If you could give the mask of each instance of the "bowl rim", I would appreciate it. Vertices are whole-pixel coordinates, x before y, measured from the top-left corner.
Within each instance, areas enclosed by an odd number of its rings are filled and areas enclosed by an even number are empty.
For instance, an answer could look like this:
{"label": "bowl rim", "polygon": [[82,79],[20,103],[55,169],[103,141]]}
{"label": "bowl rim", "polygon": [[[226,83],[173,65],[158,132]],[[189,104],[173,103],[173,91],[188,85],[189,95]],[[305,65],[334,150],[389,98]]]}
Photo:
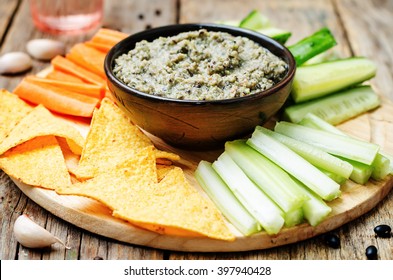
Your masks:
{"label": "bowl rim", "polygon": [[[183,24],[171,24],[145,30],[132,34],[119,42],[109,50],[105,58],[104,65],[105,74],[110,82],[123,91],[141,98],[159,102],[179,103],[193,105],[222,104],[240,102],[262,98],[273,94],[284,87],[293,80],[296,70],[296,62],[291,52],[283,45],[271,38],[258,32],[247,29],[226,25],[211,23],[187,23]],[[157,34],[156,39],[160,37],[159,33],[176,30],[178,33],[197,30],[204,29],[216,31],[226,32],[236,36],[243,36],[248,38],[259,44],[253,38],[264,41],[267,44],[280,49],[286,55],[278,57],[287,59],[288,70],[285,76],[276,84],[270,88],[259,92],[244,96],[226,99],[208,100],[202,100],[180,99],[164,97],[151,94],[140,91],[125,84],[114,75],[112,66],[115,60],[120,54],[117,53],[119,49],[123,49],[125,45],[141,41],[142,39],[135,40],[134,38],[144,37],[153,34]],[[128,52],[132,48],[127,48]],[[267,45],[263,47],[268,49]]]}

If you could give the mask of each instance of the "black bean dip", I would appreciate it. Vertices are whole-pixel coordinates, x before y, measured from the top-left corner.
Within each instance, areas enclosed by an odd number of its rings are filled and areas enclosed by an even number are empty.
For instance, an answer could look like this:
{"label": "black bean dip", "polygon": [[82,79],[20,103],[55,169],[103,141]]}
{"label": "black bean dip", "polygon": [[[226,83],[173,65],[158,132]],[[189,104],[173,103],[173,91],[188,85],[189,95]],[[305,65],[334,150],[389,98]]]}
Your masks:
{"label": "black bean dip", "polygon": [[161,37],[151,42],[145,41],[138,42],[135,47],[127,53],[120,56],[115,60],[114,72],[117,78],[125,84],[142,92],[175,99],[196,100],[216,100],[227,99],[249,95],[268,89],[280,81],[285,75],[287,71],[287,64],[262,46],[247,38],[233,35],[223,32],[215,32],[203,29],[196,31],[186,32],[170,37]]}

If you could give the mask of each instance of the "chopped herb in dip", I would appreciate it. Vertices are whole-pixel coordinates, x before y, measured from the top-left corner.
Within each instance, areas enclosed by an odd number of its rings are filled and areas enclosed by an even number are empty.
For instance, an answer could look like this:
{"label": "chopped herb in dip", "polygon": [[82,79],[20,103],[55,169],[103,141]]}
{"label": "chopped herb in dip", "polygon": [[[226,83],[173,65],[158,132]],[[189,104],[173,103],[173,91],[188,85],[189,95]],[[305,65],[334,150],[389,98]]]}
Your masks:
{"label": "chopped herb in dip", "polygon": [[127,85],[140,91],[151,94],[170,98],[192,100],[219,100],[240,97],[252,94],[268,89],[280,81],[287,72],[287,64],[262,46],[247,38],[233,35],[223,32],[215,32],[203,29],[196,31],[186,32],[170,37],[161,37],[151,42],[145,41],[138,42],[135,47],[127,53],[120,56],[115,60],[114,72],[117,78]]}

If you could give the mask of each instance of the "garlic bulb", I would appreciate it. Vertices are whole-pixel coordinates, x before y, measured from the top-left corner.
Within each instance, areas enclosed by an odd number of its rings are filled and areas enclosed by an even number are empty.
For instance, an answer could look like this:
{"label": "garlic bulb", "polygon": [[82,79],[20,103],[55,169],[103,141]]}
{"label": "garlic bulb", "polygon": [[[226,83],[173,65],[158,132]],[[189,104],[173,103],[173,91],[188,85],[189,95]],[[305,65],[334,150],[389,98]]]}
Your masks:
{"label": "garlic bulb", "polygon": [[27,52],[33,57],[40,60],[49,60],[53,58],[58,55],[63,55],[65,52],[65,46],[63,42],[58,41],[50,39],[35,39],[31,40],[27,43],[26,48]]}
{"label": "garlic bulb", "polygon": [[7,53],[0,57],[0,74],[14,74],[26,71],[32,67],[32,61],[30,57],[30,56],[25,53],[21,52],[9,52],[11,53]]}
{"label": "garlic bulb", "polygon": [[70,249],[69,247],[65,246],[64,242],[63,242],[45,229],[37,224],[28,217],[27,215],[23,214],[17,218],[14,224],[14,234],[16,239],[19,243],[25,247],[30,248],[42,248],[50,246],[51,244],[58,243],[62,244],[66,249]]}

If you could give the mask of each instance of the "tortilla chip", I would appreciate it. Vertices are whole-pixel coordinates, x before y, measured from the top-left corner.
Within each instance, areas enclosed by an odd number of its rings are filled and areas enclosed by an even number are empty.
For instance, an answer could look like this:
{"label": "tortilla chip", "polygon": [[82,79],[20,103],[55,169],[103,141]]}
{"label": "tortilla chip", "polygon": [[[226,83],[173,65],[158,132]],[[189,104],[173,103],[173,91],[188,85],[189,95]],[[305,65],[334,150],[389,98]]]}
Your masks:
{"label": "tortilla chip", "polygon": [[149,146],[139,150],[136,154],[130,157],[123,162],[113,167],[117,169],[127,168],[131,168],[134,173],[142,174],[150,181],[157,183],[158,181],[157,167],[156,166],[155,150],[154,146]]}
{"label": "tortilla chip", "polygon": [[15,94],[11,93],[4,89],[0,89],[0,144],[3,140],[19,121],[32,110],[32,107],[22,100]]}
{"label": "tortilla chip", "polygon": [[66,166],[67,166],[68,171],[72,173],[72,171],[76,169],[78,167],[79,159],[80,161],[80,156],[72,152],[65,138],[60,137],[56,137],[57,140],[62,151]]}
{"label": "tortilla chip", "polygon": [[174,161],[178,161],[180,160],[180,156],[176,154],[169,152],[160,150],[156,150],[156,156],[157,160],[161,159],[165,159],[169,160],[173,162]]}
{"label": "tortilla chip", "polygon": [[157,178],[159,183],[168,173],[170,171],[175,168],[174,167],[173,165],[166,165],[158,164],[156,165],[157,171]]}
{"label": "tortilla chip", "polygon": [[150,186],[150,188],[138,188],[133,190],[133,194],[129,199],[128,204],[119,204],[113,212],[113,216],[121,218],[139,226],[146,224],[155,225],[159,233],[164,234],[170,234],[173,229],[177,229],[184,234],[188,231],[190,236],[195,236],[195,233],[216,239],[227,240],[234,240],[234,236],[226,225],[223,218],[217,208],[188,183],[181,168],[176,167],[170,171],[160,183]]}
{"label": "tortilla chip", "polygon": [[71,184],[71,180],[59,145],[54,136],[44,136],[40,137],[36,137],[9,150],[0,157],[0,168],[10,176],[15,178],[26,184],[34,186],[38,186],[43,188],[55,190],[59,187],[63,187]]}
{"label": "tortilla chip", "polygon": [[129,158],[136,154],[141,149],[153,145],[149,138],[144,134],[141,131],[137,126],[133,125],[126,115],[108,98],[104,98],[99,109],[95,111],[92,120],[91,125],[81,157],[78,168],[75,172],[76,176],[82,179],[91,178],[125,161],[125,158]]}
{"label": "tortilla chip", "polygon": [[[137,226],[160,233],[188,236],[207,236],[213,238],[225,240],[233,240],[234,236],[227,227],[221,215],[215,206],[201,195],[187,182],[182,170],[177,167],[173,167],[161,182],[157,184],[157,178],[152,178],[144,173],[144,168],[135,168],[135,162],[127,161],[116,168],[109,169],[93,178],[73,185],[57,189],[58,194],[78,195],[93,198],[113,210],[113,216],[121,218]],[[133,157],[142,163],[149,160],[146,152],[141,151],[139,156]],[[144,154],[146,159],[140,159]]]}
{"label": "tortilla chip", "polygon": [[12,148],[36,137],[52,135],[55,136],[64,137],[74,153],[80,153],[84,144],[84,140],[79,131],[74,127],[52,115],[44,106],[38,105],[17,124],[0,145],[0,155]]}
{"label": "tortilla chip", "polygon": [[[108,207],[113,210],[120,205],[128,204],[136,189],[140,188],[144,189],[157,182],[157,175],[155,174],[156,177],[148,176],[144,174],[142,169],[134,168],[139,163],[148,162],[149,158],[148,153],[143,153],[145,157],[135,157],[136,161],[134,162],[129,161],[125,162],[123,168],[113,168],[108,170],[108,172],[101,173],[93,178],[73,185],[60,188],[56,190],[58,194],[76,195],[88,197],[92,198],[104,204]],[[153,164],[155,164],[153,159]]]}

